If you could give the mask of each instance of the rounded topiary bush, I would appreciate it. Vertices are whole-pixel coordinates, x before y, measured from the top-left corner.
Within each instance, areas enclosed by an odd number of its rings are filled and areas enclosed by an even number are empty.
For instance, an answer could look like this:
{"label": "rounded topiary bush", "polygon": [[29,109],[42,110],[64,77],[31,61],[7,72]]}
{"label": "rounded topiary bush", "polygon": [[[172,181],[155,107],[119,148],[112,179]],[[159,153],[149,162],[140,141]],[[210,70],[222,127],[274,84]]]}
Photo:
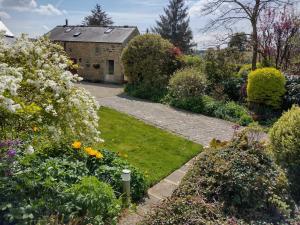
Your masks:
{"label": "rounded topiary bush", "polygon": [[264,148],[255,138],[258,134],[253,131],[246,132],[238,136],[230,143],[224,147],[209,149],[201,153],[193,168],[184,179],[182,183],[173,195],[180,197],[192,195],[197,195],[204,196],[208,202],[218,202],[223,203],[223,209],[226,214],[231,215],[235,215],[246,220],[250,214],[251,219],[259,219],[273,216],[274,209],[276,209],[276,215],[280,214],[284,215],[290,212],[288,210],[289,201],[288,203],[287,181],[283,172],[266,152]]}
{"label": "rounded topiary bush", "polygon": [[282,102],[282,98],[285,93],[285,85],[286,81],[284,75],[278,70],[274,68],[264,68],[262,69],[258,69],[250,73],[248,78],[247,93],[248,97],[248,101],[252,104],[264,105],[276,109],[280,108]]}
{"label": "rounded topiary bush", "polygon": [[283,114],[283,115],[274,125],[270,131],[270,138],[273,151],[277,159],[288,171],[289,179],[291,183],[293,193],[298,202],[300,200],[300,179],[299,181],[300,173],[300,107],[294,106],[291,110]]}
{"label": "rounded topiary bush", "polygon": [[128,79],[128,83],[126,90],[130,95],[153,100],[159,100],[165,94],[168,83],[170,77],[179,66],[180,64],[179,52],[175,48],[169,41],[162,38],[161,36],[152,34],[146,34],[134,38],[124,50],[122,54],[122,60],[125,70],[125,74]]}
{"label": "rounded topiary bush", "polygon": [[196,112],[201,112],[202,105],[201,97],[204,95],[206,87],[206,79],[204,74],[200,70],[196,68],[190,67],[191,68],[186,68],[178,71],[173,75],[169,82],[168,89],[168,99],[171,105]]}

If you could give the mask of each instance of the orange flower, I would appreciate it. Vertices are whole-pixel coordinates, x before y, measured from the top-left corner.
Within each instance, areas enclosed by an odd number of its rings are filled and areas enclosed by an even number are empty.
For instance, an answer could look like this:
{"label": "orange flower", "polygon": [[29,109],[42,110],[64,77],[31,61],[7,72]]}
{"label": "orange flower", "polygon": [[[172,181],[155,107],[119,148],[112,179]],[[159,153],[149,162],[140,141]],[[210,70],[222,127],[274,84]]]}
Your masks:
{"label": "orange flower", "polygon": [[80,143],[82,142],[76,141],[72,144],[72,147],[75,149],[80,149],[82,144]]}

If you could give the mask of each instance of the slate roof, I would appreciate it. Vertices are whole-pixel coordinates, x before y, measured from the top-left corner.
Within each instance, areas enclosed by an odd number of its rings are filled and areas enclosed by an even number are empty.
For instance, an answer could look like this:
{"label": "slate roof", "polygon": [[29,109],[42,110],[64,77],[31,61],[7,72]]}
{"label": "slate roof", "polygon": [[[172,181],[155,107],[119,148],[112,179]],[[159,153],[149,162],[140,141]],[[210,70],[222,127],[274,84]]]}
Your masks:
{"label": "slate roof", "polygon": [[108,43],[123,43],[127,41],[131,34],[138,31],[137,27],[121,26],[117,27],[117,26],[108,27],[92,26],[57,26],[47,34],[51,41],[58,41],[81,42],[85,42]]}
{"label": "slate roof", "polygon": [[4,36],[4,41],[8,44],[10,45],[14,43],[16,40],[14,37]]}
{"label": "slate roof", "polygon": [[10,37],[14,37],[14,34],[6,27],[4,23],[0,20],[0,31],[5,33],[4,34],[4,35]]}

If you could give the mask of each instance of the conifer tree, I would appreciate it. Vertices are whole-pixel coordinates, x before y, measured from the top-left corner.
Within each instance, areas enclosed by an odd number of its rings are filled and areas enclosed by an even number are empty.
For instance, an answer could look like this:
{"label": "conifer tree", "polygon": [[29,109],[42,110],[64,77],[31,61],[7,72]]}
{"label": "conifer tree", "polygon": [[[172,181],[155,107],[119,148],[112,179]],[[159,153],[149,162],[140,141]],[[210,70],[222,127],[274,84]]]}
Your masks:
{"label": "conifer tree", "polygon": [[189,25],[190,20],[188,14],[188,8],[185,4],[185,0],[170,0],[168,6],[164,10],[165,15],[160,15],[160,20],[156,21],[156,27],[153,28],[152,31],[159,34],[164,38],[170,41],[177,47],[181,49],[185,53],[189,53],[191,50],[191,48],[196,45],[192,41],[193,37],[191,29]]}
{"label": "conifer tree", "polygon": [[89,26],[109,26],[113,25],[113,21],[112,20],[102,8],[101,6],[102,5],[96,4],[95,8],[91,10],[91,12],[92,14],[84,18],[83,24]]}

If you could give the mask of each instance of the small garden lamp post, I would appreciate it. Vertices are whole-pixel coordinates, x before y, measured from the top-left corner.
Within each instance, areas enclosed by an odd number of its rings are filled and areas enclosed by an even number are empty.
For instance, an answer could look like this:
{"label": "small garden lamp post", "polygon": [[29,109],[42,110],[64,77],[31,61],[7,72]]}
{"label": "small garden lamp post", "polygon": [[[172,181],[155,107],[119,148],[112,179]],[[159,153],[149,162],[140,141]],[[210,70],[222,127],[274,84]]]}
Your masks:
{"label": "small garden lamp post", "polygon": [[130,203],[130,185],[131,175],[131,171],[127,169],[124,169],[122,172],[121,179],[122,177],[123,187],[123,192],[125,196],[124,197],[124,203],[126,207],[129,207]]}

